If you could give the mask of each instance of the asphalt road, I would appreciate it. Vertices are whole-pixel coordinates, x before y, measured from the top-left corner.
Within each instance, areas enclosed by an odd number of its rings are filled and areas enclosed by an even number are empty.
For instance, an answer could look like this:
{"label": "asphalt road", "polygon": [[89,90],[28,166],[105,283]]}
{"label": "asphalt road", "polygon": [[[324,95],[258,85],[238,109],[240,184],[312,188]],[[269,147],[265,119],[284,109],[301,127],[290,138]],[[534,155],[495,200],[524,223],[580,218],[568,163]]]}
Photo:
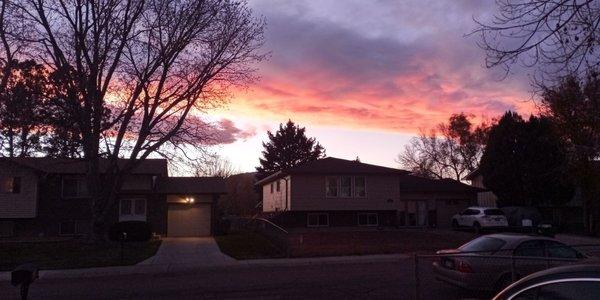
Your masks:
{"label": "asphalt road", "polygon": [[[272,267],[239,267],[215,269],[199,269],[194,271],[163,274],[133,275],[69,279],[40,279],[32,284],[30,291],[30,299],[414,299],[414,271],[410,258],[395,262],[391,262]],[[431,278],[421,278],[422,292],[422,299],[461,299],[476,296],[435,281]],[[18,289],[5,282],[0,282],[0,299],[19,299]]]}

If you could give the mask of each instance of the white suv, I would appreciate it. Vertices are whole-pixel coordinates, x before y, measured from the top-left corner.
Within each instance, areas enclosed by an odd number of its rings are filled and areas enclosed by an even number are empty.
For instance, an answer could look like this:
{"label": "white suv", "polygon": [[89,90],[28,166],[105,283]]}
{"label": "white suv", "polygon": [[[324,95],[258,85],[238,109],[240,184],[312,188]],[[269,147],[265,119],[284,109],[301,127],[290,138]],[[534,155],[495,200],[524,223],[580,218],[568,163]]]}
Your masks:
{"label": "white suv", "polygon": [[453,216],[452,221],[452,225],[454,228],[463,227],[471,227],[477,230],[484,228],[507,227],[508,223],[503,211],[497,208],[491,207],[470,207],[462,212]]}

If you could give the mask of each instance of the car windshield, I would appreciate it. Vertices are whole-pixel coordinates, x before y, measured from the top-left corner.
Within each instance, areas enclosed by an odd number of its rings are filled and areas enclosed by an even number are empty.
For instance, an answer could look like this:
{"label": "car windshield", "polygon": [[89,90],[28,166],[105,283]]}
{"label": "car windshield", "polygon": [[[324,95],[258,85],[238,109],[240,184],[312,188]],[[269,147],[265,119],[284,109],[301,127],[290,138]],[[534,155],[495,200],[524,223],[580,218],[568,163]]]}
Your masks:
{"label": "car windshield", "polygon": [[486,209],[485,211],[484,209],[484,214],[490,216],[499,216],[504,215],[504,212],[502,210],[498,209]]}
{"label": "car windshield", "polygon": [[503,240],[498,238],[488,237],[481,237],[473,240],[465,244],[458,248],[460,250],[464,252],[494,252],[499,250],[507,243]]}

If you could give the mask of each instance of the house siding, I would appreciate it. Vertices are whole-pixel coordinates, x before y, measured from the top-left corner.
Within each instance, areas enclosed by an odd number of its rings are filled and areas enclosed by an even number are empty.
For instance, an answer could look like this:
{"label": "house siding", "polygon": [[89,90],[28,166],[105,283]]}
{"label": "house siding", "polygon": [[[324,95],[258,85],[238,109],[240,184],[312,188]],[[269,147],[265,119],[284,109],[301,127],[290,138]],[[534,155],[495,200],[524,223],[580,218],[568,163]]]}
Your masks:
{"label": "house siding", "polygon": [[[290,205],[291,201],[291,179],[288,175],[288,177],[271,182],[263,186],[263,212],[275,212],[280,211],[289,210]],[[280,190],[277,192],[277,181],[280,185]],[[271,194],[271,183],[273,184],[273,191]],[[286,200],[286,194],[288,199]]]}
{"label": "house siding", "polygon": [[[351,211],[364,210],[394,210],[398,208],[400,194],[397,176],[373,175],[319,175],[300,174],[292,176],[291,196],[290,211],[343,210]],[[326,197],[326,178],[330,176],[364,176],[366,181],[366,197]]]}
{"label": "house siding", "polygon": [[18,165],[14,163],[6,162],[0,162],[0,176],[15,177],[20,177],[21,182],[20,193],[0,193],[0,219],[15,218],[35,218],[37,214],[38,177],[36,173],[32,170]]}
{"label": "house siding", "polygon": [[[477,195],[477,201],[479,206],[497,207],[497,197],[494,193],[490,191],[485,191],[487,192],[479,192]],[[472,186],[485,189],[485,187],[483,183],[483,176],[481,175],[477,175],[471,180],[471,184]]]}

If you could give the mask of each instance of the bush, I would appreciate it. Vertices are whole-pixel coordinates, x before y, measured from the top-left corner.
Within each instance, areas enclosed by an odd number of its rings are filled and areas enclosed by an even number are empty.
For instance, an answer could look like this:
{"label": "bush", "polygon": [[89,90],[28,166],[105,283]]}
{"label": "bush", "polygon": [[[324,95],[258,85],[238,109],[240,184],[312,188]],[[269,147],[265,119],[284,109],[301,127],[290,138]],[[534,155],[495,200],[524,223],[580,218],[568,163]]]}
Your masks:
{"label": "bush", "polygon": [[113,241],[120,241],[124,233],[128,234],[127,235],[126,241],[147,241],[151,239],[152,235],[152,229],[149,223],[142,221],[126,221],[113,224],[109,230],[109,239]]}

